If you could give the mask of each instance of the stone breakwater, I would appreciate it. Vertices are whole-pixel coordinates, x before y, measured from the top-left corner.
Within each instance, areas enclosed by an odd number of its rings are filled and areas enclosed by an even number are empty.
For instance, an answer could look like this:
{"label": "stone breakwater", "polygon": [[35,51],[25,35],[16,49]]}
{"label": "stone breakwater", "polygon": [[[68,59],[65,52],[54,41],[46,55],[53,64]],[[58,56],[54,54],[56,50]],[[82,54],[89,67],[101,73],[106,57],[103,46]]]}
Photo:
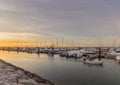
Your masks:
{"label": "stone breakwater", "polygon": [[0,59],[0,85],[56,85],[54,84],[48,80],[44,79],[36,74],[30,72],[18,67],[4,61]]}

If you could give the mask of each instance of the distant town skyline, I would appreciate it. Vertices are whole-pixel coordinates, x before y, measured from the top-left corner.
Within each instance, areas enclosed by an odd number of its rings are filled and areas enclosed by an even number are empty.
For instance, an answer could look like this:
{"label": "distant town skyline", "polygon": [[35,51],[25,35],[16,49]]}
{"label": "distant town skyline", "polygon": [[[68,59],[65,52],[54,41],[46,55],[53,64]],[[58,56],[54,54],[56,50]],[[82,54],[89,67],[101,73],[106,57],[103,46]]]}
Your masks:
{"label": "distant town skyline", "polygon": [[70,43],[75,42],[73,43],[77,46],[85,45],[94,45],[92,46],[101,45],[110,46],[115,45],[113,44],[119,45],[120,41],[119,39],[120,35],[120,13],[119,8],[120,10],[119,0],[0,0],[0,42],[29,42],[40,42],[44,43],[45,42],[50,43],[54,42],[55,44],[59,39],[59,44],[63,44],[61,38],[64,37],[64,43],[66,43],[66,45],[73,45]]}

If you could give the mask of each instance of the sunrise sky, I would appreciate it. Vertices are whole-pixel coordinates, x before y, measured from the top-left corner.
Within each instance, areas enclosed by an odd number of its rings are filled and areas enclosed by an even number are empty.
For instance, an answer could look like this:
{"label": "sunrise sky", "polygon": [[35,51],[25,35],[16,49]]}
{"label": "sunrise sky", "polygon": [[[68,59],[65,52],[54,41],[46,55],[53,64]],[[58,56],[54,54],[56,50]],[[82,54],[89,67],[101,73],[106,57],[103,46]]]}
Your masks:
{"label": "sunrise sky", "polygon": [[55,42],[57,38],[61,43],[61,38],[64,37],[65,42],[70,44],[70,42],[75,42],[73,43],[80,44],[97,45],[101,43],[105,45],[113,45],[113,42],[115,39],[118,45],[120,43],[119,39],[120,35],[120,0],[0,0],[0,42],[13,42],[18,41],[27,42]]}

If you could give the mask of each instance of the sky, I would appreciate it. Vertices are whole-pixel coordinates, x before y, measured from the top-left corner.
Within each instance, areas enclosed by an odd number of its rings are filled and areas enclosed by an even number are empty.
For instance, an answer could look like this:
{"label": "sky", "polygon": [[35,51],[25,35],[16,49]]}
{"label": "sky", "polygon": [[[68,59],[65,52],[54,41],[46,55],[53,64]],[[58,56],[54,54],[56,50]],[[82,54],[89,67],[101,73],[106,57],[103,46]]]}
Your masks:
{"label": "sky", "polygon": [[29,41],[33,41],[37,42],[42,41],[55,41],[56,39],[61,40],[62,36],[66,42],[72,42],[70,41],[76,42],[82,44],[80,43],[98,44],[102,43],[103,44],[108,45],[106,44],[112,45],[115,40],[119,45],[120,29],[120,10],[119,12],[120,6],[120,0],[0,0],[0,40],[7,40],[9,41],[14,40]]}

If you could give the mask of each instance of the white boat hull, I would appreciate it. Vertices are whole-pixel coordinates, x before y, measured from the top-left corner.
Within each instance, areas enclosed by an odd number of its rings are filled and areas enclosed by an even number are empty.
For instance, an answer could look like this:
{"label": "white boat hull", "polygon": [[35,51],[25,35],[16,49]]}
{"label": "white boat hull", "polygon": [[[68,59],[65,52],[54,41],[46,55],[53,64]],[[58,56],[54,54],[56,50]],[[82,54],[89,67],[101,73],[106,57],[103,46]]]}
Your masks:
{"label": "white boat hull", "polygon": [[119,64],[120,61],[120,56],[117,56],[116,59]]}
{"label": "white boat hull", "polygon": [[102,65],[103,63],[103,61],[95,60],[90,60],[92,61],[88,60],[85,60],[84,63],[89,64],[98,65]]}

